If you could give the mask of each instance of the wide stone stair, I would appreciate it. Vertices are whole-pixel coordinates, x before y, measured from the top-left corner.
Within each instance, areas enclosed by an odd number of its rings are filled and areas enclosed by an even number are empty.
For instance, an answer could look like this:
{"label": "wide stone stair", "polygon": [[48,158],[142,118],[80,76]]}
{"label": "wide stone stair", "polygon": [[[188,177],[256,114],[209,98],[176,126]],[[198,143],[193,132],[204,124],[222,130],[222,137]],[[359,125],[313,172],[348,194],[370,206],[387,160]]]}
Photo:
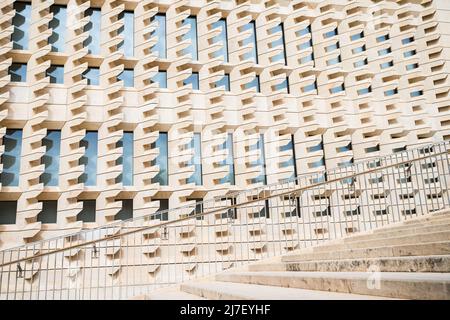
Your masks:
{"label": "wide stone stair", "polygon": [[369,232],[356,234],[342,239],[329,241],[317,246],[298,250],[283,256],[261,261],[239,269],[232,269],[207,279],[202,279],[182,284],[177,288],[159,290],[140,298],[150,299],[279,299],[450,299],[450,210],[446,210],[378,228]]}

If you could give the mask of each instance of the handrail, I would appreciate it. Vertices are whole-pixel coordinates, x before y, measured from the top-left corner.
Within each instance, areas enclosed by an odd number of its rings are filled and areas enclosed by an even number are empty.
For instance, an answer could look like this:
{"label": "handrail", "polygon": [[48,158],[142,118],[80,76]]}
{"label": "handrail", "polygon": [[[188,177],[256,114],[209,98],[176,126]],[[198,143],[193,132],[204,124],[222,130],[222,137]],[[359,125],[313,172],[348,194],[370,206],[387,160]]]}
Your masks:
{"label": "handrail", "polygon": [[[353,173],[349,175],[315,183],[310,185],[279,193],[266,196],[232,205],[225,206],[205,212],[198,213],[181,218],[147,226],[139,227],[133,230],[128,231],[105,236],[104,238],[92,240],[62,248],[41,253],[28,257],[18,259],[0,264],[0,268],[10,265],[65,251],[114,239],[155,228],[159,228],[174,224],[199,217],[202,217],[232,209],[273,198],[289,195],[295,195],[309,189],[313,189],[324,185],[349,179],[363,175],[369,174],[386,169],[403,165],[409,163],[424,160],[428,158],[442,155],[450,153],[450,149],[446,151],[425,156],[419,158],[411,159],[360,172]],[[54,239],[69,238],[80,233],[76,233],[47,239],[41,241],[48,241]],[[31,243],[25,245],[0,251],[0,253],[13,250],[17,250],[37,243]],[[404,151],[398,154],[405,152],[429,148],[442,144],[434,144],[423,147]],[[105,225],[95,229],[86,230],[90,232],[101,229],[114,227],[115,223],[109,225]],[[139,217],[139,219],[150,217],[157,214],[153,214]],[[190,206],[186,206],[170,209],[171,210],[176,210]],[[133,221],[133,219],[128,219],[118,223],[123,223],[129,221]],[[375,161],[386,157],[372,159]],[[39,249],[40,252],[48,249]],[[254,188],[255,191],[262,188]],[[270,186],[264,186],[265,189]],[[335,168],[334,170],[339,169],[343,168]],[[230,195],[225,196],[230,198]],[[161,212],[156,213],[161,215]]]}

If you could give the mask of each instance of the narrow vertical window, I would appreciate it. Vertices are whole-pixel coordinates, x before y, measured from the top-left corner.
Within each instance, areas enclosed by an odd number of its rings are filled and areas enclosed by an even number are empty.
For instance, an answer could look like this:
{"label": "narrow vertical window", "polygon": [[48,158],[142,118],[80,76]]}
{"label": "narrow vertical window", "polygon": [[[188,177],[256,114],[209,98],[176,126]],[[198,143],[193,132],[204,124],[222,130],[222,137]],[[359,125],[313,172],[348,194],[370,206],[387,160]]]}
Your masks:
{"label": "narrow vertical window", "polygon": [[257,45],[256,26],[255,21],[252,21],[250,22],[244,26],[243,32],[249,30],[251,34],[250,35],[249,37],[242,41],[244,46],[251,44],[251,51],[246,54],[244,58],[250,60],[257,64],[258,64],[258,54]]}
{"label": "narrow vertical window", "polygon": [[9,68],[9,73],[12,82],[26,82],[27,76],[27,64],[21,63],[13,63]]}
{"label": "narrow vertical window", "polygon": [[271,34],[275,33],[280,32],[280,38],[272,42],[270,46],[273,48],[277,47],[281,47],[282,48],[282,52],[272,58],[272,62],[281,61],[286,65],[287,63],[286,48],[285,44],[284,25],[285,24],[281,23],[280,24],[276,26],[271,29]]}
{"label": "narrow vertical window", "polygon": [[167,88],[167,72],[165,71],[158,71],[156,75],[151,78],[151,82],[154,83],[158,83],[159,88]]}
{"label": "narrow vertical window", "polygon": [[1,162],[3,166],[3,170],[1,174],[1,182],[2,186],[19,186],[20,161],[21,155],[22,130],[18,129],[7,129],[6,133],[3,137],[4,152],[1,156]]}
{"label": "narrow vertical window", "polygon": [[189,54],[190,55],[192,60],[198,60],[197,36],[197,20],[195,16],[190,16],[183,20],[183,26],[187,26],[189,27],[189,31],[182,37],[182,40],[190,40],[190,44],[185,50],[185,54]]}
{"label": "narrow vertical window", "polygon": [[132,186],[133,184],[133,132],[124,132],[121,140],[117,143],[117,147],[122,147],[123,151],[123,155],[116,161],[119,166],[121,163],[123,169],[122,174],[117,177],[117,182],[123,184],[123,186]]}
{"label": "narrow vertical window", "polygon": [[64,84],[64,66],[60,65],[51,65],[47,70],[46,74],[50,79],[50,83],[59,84]]}
{"label": "narrow vertical window", "polygon": [[122,207],[120,211],[116,214],[114,219],[117,220],[125,220],[132,219],[133,217],[133,199],[125,199],[120,201],[122,202]]}
{"label": "narrow vertical window", "polygon": [[44,173],[40,176],[40,182],[44,184],[44,186],[58,186],[59,170],[60,149],[61,131],[57,130],[52,130],[47,132],[47,136],[43,139],[42,144],[46,149],[45,155],[41,158],[41,163],[45,165]]}
{"label": "narrow vertical window", "polygon": [[85,152],[84,156],[80,160],[80,165],[84,165],[84,172],[79,179],[79,183],[83,183],[87,186],[96,186],[97,170],[97,160],[98,152],[97,154],[98,134],[96,131],[87,131],[84,139],[80,141],[80,146],[85,148]]}
{"label": "narrow vertical window", "polygon": [[264,134],[260,134],[260,136],[258,142],[254,145],[250,147],[250,151],[256,149],[260,151],[260,155],[258,159],[253,164],[252,162],[252,166],[259,166],[260,168],[260,175],[252,180],[252,183],[262,183],[265,185],[267,184],[266,165],[265,153],[264,140]]}
{"label": "narrow vertical window", "polygon": [[297,170],[296,161],[295,148],[294,137],[295,136],[291,135],[291,139],[288,144],[285,145],[280,147],[280,152],[289,151],[293,157],[279,164],[281,168],[292,166],[293,170],[293,174],[292,178],[295,179],[297,176]]}
{"label": "narrow vertical window", "polygon": [[14,4],[15,15],[12,22],[14,27],[13,33],[12,34],[11,39],[13,43],[13,49],[26,50],[29,48],[28,41],[29,43],[29,33],[31,17],[31,3],[27,3],[16,1]]}
{"label": "narrow vertical window", "polygon": [[152,147],[153,148],[158,148],[159,153],[155,160],[154,160],[152,165],[156,165],[159,167],[159,171],[157,175],[152,179],[152,183],[158,183],[161,185],[167,186],[168,184],[168,132],[160,132],[158,138]]}
{"label": "narrow vertical window", "polygon": [[151,220],[160,219],[158,220],[164,221],[168,221],[168,214],[167,210],[169,209],[169,200],[167,199],[157,199],[156,201],[160,202],[159,203],[159,208],[154,215],[151,216]]}
{"label": "narrow vertical window", "polygon": [[[203,213],[203,199],[201,198],[189,198],[186,200],[191,201],[196,201],[195,208],[188,216],[192,216]],[[198,216],[200,217],[196,217],[196,220],[203,220],[203,216]],[[182,217],[181,215],[180,218]]]}
{"label": "narrow vertical window", "polygon": [[0,225],[14,224],[16,223],[17,205],[17,201],[0,201]]}
{"label": "narrow vertical window", "polygon": [[189,164],[194,166],[194,172],[191,177],[187,178],[187,183],[195,183],[195,185],[202,185],[202,165],[201,144],[201,134],[199,133],[194,133],[194,136],[191,142],[191,148],[194,149],[194,155]]}
{"label": "narrow vertical window", "polygon": [[227,24],[226,19],[220,19],[212,25],[213,29],[219,28],[220,30],[220,34],[213,38],[213,43],[218,43],[219,41],[222,45],[222,47],[214,53],[214,58],[221,57],[225,63],[229,61],[228,55],[228,51],[227,30]]}
{"label": "narrow vertical window", "polygon": [[85,15],[89,17],[89,22],[84,26],[84,31],[89,33],[88,38],[84,42],[84,47],[88,48],[88,54],[100,55],[100,49],[101,27],[101,10],[96,8],[88,8]]}
{"label": "narrow vertical window", "polygon": [[222,179],[221,183],[230,183],[231,185],[235,185],[235,175],[234,158],[233,137],[233,133],[228,133],[226,142],[225,143],[225,147],[227,151],[227,157],[224,162],[224,165],[227,165],[229,168],[229,172],[227,176]]}
{"label": "narrow vertical window", "polygon": [[255,88],[255,91],[259,93],[261,92],[260,89],[260,79],[259,75],[256,75],[254,79],[251,82],[247,83],[244,85],[244,89],[250,89]]}
{"label": "narrow vertical window", "polygon": [[77,216],[77,221],[90,222],[95,222],[96,220],[96,200],[82,200],[83,205],[83,209],[81,211]]}
{"label": "narrow vertical window", "polygon": [[53,15],[53,19],[49,22],[49,28],[52,28],[52,33],[47,42],[51,45],[51,51],[58,52],[63,52],[65,47],[65,33],[67,29],[66,24],[66,20],[67,10],[66,6],[57,5],[53,5],[50,7],[50,11]]}
{"label": "narrow vertical window", "polygon": [[134,13],[131,11],[122,11],[118,17],[119,20],[123,20],[123,27],[119,28],[118,34],[123,36],[123,41],[118,44],[117,49],[123,53],[127,57],[132,57],[134,54]]}
{"label": "narrow vertical window", "polygon": [[44,224],[52,224],[57,223],[57,200],[44,200],[46,201],[41,201],[42,203],[42,209],[40,213],[39,213],[37,217],[37,221],[39,221]]}
{"label": "narrow vertical window", "polygon": [[199,90],[199,73],[197,72],[193,72],[189,77],[185,79],[183,83],[184,85],[188,85],[191,84],[192,86],[192,90]]}
{"label": "narrow vertical window", "polygon": [[220,80],[215,83],[216,88],[223,87],[225,91],[230,91],[230,81],[229,74],[225,74]]}
{"label": "narrow vertical window", "polygon": [[153,31],[152,36],[157,37],[157,42],[151,49],[153,53],[157,53],[157,56],[162,59],[166,58],[167,56],[166,39],[166,15],[162,13],[158,13],[152,18],[152,22],[156,20],[156,29]]}

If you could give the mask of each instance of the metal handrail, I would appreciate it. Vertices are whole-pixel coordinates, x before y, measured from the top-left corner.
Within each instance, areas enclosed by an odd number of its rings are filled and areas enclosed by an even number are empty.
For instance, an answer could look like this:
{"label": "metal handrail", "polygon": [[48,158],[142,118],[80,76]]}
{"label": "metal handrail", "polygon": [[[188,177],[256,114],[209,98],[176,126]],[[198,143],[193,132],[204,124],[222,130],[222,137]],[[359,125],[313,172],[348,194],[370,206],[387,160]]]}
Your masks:
{"label": "metal handrail", "polygon": [[[40,253],[32,256],[19,259],[0,264],[0,267],[11,265],[65,251],[114,239],[151,229],[165,227],[174,224],[200,217],[208,216],[213,214],[222,212],[226,210],[237,208],[277,197],[292,195],[296,195],[306,190],[312,189],[332,183],[357,177],[363,175],[369,174],[386,169],[403,165],[409,163],[420,161],[428,158],[446,154],[450,154],[450,150],[447,151],[425,156],[419,158],[411,159],[360,172],[353,173],[349,175],[314,183],[310,185],[275,194],[267,195],[251,200],[232,205],[225,206],[205,212],[198,213],[181,218],[147,226],[139,227],[129,231],[108,235],[103,238],[92,240],[53,250],[41,253],[41,252],[49,249],[39,249]],[[106,225],[93,229],[86,230],[85,232],[92,232],[96,230],[113,227],[116,225],[161,214],[164,212],[186,208],[190,208],[190,206],[183,206],[136,218],[132,218],[115,223]],[[3,250],[0,253],[8,251],[17,250],[31,246],[41,242],[64,238],[69,238],[81,234],[80,233],[70,234],[42,240],[41,241]],[[418,148],[403,151],[398,153],[398,155],[409,151],[429,149],[444,144],[450,144],[447,142],[429,145]],[[242,191],[235,194],[227,195],[225,197],[234,197],[249,191]],[[372,159],[371,161],[377,161],[382,159],[386,159],[390,156],[386,156]],[[367,163],[367,160],[358,162],[346,169],[351,168],[361,163]],[[265,185],[263,189],[270,189],[271,186],[280,185],[280,184]],[[337,171],[343,168],[334,168],[323,172]],[[262,187],[251,189],[256,191]],[[201,202],[202,204],[208,202]]]}

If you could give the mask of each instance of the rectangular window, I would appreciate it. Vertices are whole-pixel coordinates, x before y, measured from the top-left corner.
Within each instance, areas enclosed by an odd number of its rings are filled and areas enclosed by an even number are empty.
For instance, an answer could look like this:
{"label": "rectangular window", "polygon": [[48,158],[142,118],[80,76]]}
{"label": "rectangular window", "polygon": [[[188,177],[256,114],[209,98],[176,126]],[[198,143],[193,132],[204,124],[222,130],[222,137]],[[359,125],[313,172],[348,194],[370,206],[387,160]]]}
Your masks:
{"label": "rectangular window", "polygon": [[99,68],[95,67],[88,67],[84,73],[83,71],[82,77],[85,79],[87,79],[87,84],[90,85],[99,85],[99,76],[100,76],[99,72]]}
{"label": "rectangular window", "polygon": [[222,78],[222,79],[216,82],[215,85],[216,88],[223,87],[225,91],[230,91],[230,81],[229,74],[225,74]]}
{"label": "rectangular window", "polygon": [[388,40],[389,38],[389,34],[385,34],[387,35],[383,35],[376,38],[377,43],[383,42]]}
{"label": "rectangular window", "polygon": [[83,204],[83,208],[77,216],[77,221],[90,222],[95,222],[96,220],[96,200],[83,200],[81,201]]}
{"label": "rectangular window", "polygon": [[364,44],[363,46],[352,49],[352,53],[355,54],[366,51],[366,47]]}
{"label": "rectangular window", "polygon": [[317,84],[315,80],[313,83],[302,88],[303,93],[309,92],[317,89]]}
{"label": "rectangular window", "polygon": [[[313,46],[312,39],[310,39],[310,40],[306,42],[299,45],[298,44],[298,49],[301,50],[303,50],[309,48]],[[333,50],[335,49],[331,49],[329,50]],[[325,48],[326,50],[328,49],[326,48]],[[335,46],[334,44],[333,46]]]}
{"label": "rectangular window", "polygon": [[184,53],[190,55],[191,59],[194,60],[198,60],[197,34],[197,21],[196,16],[190,16],[183,20],[182,26],[188,26],[189,28],[188,32],[184,35],[183,34],[182,40],[190,40],[190,44],[185,50],[184,48]]}
{"label": "rectangular window", "polygon": [[152,148],[158,148],[159,153],[155,160],[153,161],[152,165],[156,165],[159,167],[159,171],[157,175],[152,179],[152,183],[158,183],[161,185],[167,186],[168,184],[168,136],[167,132],[159,132],[159,136],[155,143],[152,146]]}
{"label": "rectangular window", "polygon": [[255,91],[259,93],[261,92],[260,89],[260,80],[259,75],[256,75],[254,79],[250,82],[245,84],[244,87],[244,89],[250,89],[255,88]]}
{"label": "rectangular window", "polygon": [[123,27],[118,30],[118,34],[123,36],[123,41],[118,44],[117,47],[118,51],[122,52],[126,57],[132,57],[134,54],[134,13],[131,11],[122,11],[118,17],[119,20],[123,20]]}
{"label": "rectangular window", "polygon": [[341,92],[345,90],[345,88],[344,84],[341,84],[341,85],[331,88],[330,91],[331,94],[335,94]]}
{"label": "rectangular window", "polygon": [[219,43],[219,41],[222,45],[220,49],[214,52],[214,57],[216,58],[221,57],[225,63],[229,61],[228,54],[228,50],[227,29],[227,24],[226,19],[221,19],[211,25],[213,29],[219,28],[221,33],[212,39],[213,43]]}
{"label": "rectangular window", "polygon": [[152,83],[158,83],[159,88],[167,88],[167,72],[165,71],[158,71],[157,73],[151,80]]}
{"label": "rectangular window", "polygon": [[364,32],[362,31],[359,33],[351,36],[351,41],[354,41],[360,39],[364,37]]}
{"label": "rectangular window", "polygon": [[290,93],[289,86],[289,80],[287,76],[281,83],[274,86],[274,91],[281,91],[285,92],[289,94]]}
{"label": "rectangular window", "polygon": [[50,83],[60,84],[64,84],[64,66],[60,65],[51,65],[47,70],[47,76],[50,77]]}
{"label": "rectangular window", "polygon": [[273,57],[272,62],[281,61],[286,65],[287,65],[286,49],[285,42],[284,28],[284,24],[281,22],[280,24],[276,26],[271,29],[270,34],[274,34],[278,32],[280,33],[280,38],[272,42],[270,45],[273,48],[277,47],[281,47],[282,48],[282,52],[281,52],[277,55]]}
{"label": "rectangular window", "polygon": [[22,133],[22,129],[7,129],[3,139],[4,152],[1,156],[1,162],[3,166],[3,169],[1,173],[1,182],[2,186],[19,186],[20,164],[21,155]]}
{"label": "rectangular window", "polygon": [[184,80],[183,85],[187,85],[191,84],[192,86],[192,90],[199,90],[199,73],[197,72],[193,72],[189,77]]}
{"label": "rectangular window", "polygon": [[414,64],[410,64],[406,66],[406,70],[410,71],[411,70],[417,69],[419,66],[419,64],[417,63],[412,63]]}
{"label": "rectangular window", "polygon": [[234,158],[233,137],[233,133],[228,133],[227,138],[222,148],[227,150],[227,158],[222,162],[222,166],[227,166],[229,167],[229,171],[228,175],[221,179],[220,184],[226,183],[230,183],[231,185],[235,185],[235,177]]}
{"label": "rectangular window", "polygon": [[126,87],[130,88],[134,87],[134,70],[132,69],[124,69],[122,73],[120,73],[117,77],[118,81],[123,81],[123,86]]}
{"label": "rectangular window", "polygon": [[28,3],[16,1],[14,4],[15,15],[13,19],[12,23],[14,27],[11,39],[13,43],[13,49],[26,50],[28,49],[29,34],[31,17],[31,3]]}
{"label": "rectangular window", "polygon": [[243,45],[246,46],[250,44],[251,48],[250,52],[246,53],[244,57],[245,60],[250,60],[257,64],[258,64],[258,54],[257,45],[256,26],[255,21],[250,21],[248,24],[244,25],[242,32],[249,30],[251,33],[249,37],[243,40]]}
{"label": "rectangular window", "polygon": [[[231,208],[225,211],[220,215],[221,219],[237,219],[237,211],[236,207],[232,208]],[[221,198],[220,201],[225,201],[227,206],[228,205],[231,206],[235,206],[237,203],[237,199],[234,197],[230,197],[232,198]]]}
{"label": "rectangular window", "polygon": [[336,27],[335,29],[330,31],[323,34],[323,36],[326,40],[326,38],[330,38],[334,36],[338,35],[338,30]]}
{"label": "rectangular window", "polygon": [[419,91],[415,91],[410,93],[410,97],[416,97],[421,96],[423,95],[423,91],[421,90],[417,90]]}
{"label": "rectangular window", "polygon": [[414,41],[414,37],[409,37],[404,39],[403,38],[402,43],[403,45],[408,44]]}
{"label": "rectangular window", "polygon": [[360,95],[364,95],[369,93],[372,92],[371,86],[367,87],[369,88],[365,88],[357,90],[357,94]]}
{"label": "rectangular window", "polygon": [[[188,214],[188,216],[192,216],[203,213],[203,199],[201,198],[188,198],[187,201],[196,201],[195,208],[192,212]],[[196,220],[203,220],[203,216],[198,216],[200,217],[196,217]],[[181,218],[185,215],[180,215],[180,219]]]}
{"label": "rectangular window", "polygon": [[88,32],[89,34],[88,38],[85,40],[83,45],[88,48],[88,53],[90,54],[99,55],[100,53],[101,26],[101,10],[97,8],[88,8],[84,14],[89,17],[89,21],[84,28],[84,32]]}
{"label": "rectangular window", "polygon": [[337,43],[330,45],[326,47],[325,46],[325,50],[327,53],[338,49],[339,47],[339,42],[335,42]]}
{"label": "rectangular window", "polygon": [[202,185],[202,165],[201,142],[201,134],[199,133],[194,133],[193,140],[192,138],[190,147],[195,150],[194,151],[194,155],[189,164],[190,165],[195,167],[192,176],[187,179],[187,183],[195,183],[195,185]]}
{"label": "rectangular window", "polygon": [[16,221],[17,205],[17,201],[0,201],[0,225],[16,224]]}
{"label": "rectangular window", "polygon": [[336,148],[336,152],[338,153],[343,152],[347,152],[352,150],[352,144],[350,141],[350,143],[344,146],[338,147]]}
{"label": "rectangular window", "polygon": [[57,130],[49,130],[46,137],[42,140],[42,144],[46,149],[45,155],[41,159],[41,164],[45,165],[44,173],[40,177],[40,182],[44,184],[44,186],[58,186],[59,174],[60,145],[61,139],[61,131]]}
{"label": "rectangular window", "polygon": [[51,5],[50,11],[53,15],[52,19],[49,23],[49,28],[53,29],[52,30],[52,35],[48,38],[48,42],[51,46],[51,51],[56,52],[63,52],[65,45],[65,33],[67,29],[66,24],[66,18],[67,10],[66,6],[56,5]]}
{"label": "rectangular window", "polygon": [[288,144],[284,145],[279,148],[280,152],[288,151],[292,154],[292,158],[281,163],[280,164],[280,168],[282,168],[292,166],[293,170],[293,174],[291,178],[291,179],[295,179],[297,176],[297,168],[296,163],[295,148],[294,137],[295,136],[291,135],[291,139]]}
{"label": "rectangular window", "polygon": [[385,69],[393,66],[393,64],[394,66],[393,61],[388,61],[390,62],[387,62],[380,64],[380,68],[383,69]]}
{"label": "rectangular window", "polygon": [[117,143],[117,147],[123,147],[123,155],[116,160],[118,165],[122,164],[122,174],[117,177],[117,183],[122,183],[123,186],[133,186],[133,164],[134,156],[133,149],[134,151],[133,142],[133,132],[123,132],[123,136],[121,140]]}
{"label": "rectangular window", "polygon": [[251,147],[251,149],[254,147],[260,151],[260,156],[258,160],[252,165],[256,166],[260,166],[260,176],[256,177],[257,178],[252,179],[251,183],[253,184],[258,183],[262,183],[267,186],[266,164],[265,157],[264,135],[265,134],[260,134],[260,138],[255,146]]}
{"label": "rectangular window", "polygon": [[354,65],[355,68],[361,67],[368,64],[368,62],[367,57],[366,59],[359,61],[355,62]]}
{"label": "rectangular window", "polygon": [[389,46],[389,48],[378,50],[378,55],[381,56],[386,55],[392,52],[391,48]]}
{"label": "rectangular window", "polygon": [[368,153],[370,153],[380,151],[380,146],[378,143],[378,145],[371,147],[365,148],[365,152]]}
{"label": "rectangular window", "polygon": [[168,214],[167,210],[169,209],[169,200],[167,199],[157,199],[156,201],[160,202],[159,203],[159,208],[156,212],[156,214],[154,214],[151,216],[151,220],[160,219],[158,220],[164,221],[168,221]]}
{"label": "rectangular window", "polygon": [[326,62],[327,66],[331,66],[337,64],[341,62],[341,56],[339,55],[335,58],[331,59]]}
{"label": "rectangular window", "polygon": [[166,34],[166,15],[162,13],[159,13],[152,17],[152,22],[155,21],[157,25],[155,30],[152,33],[152,37],[157,37],[157,42],[151,49],[153,53],[156,53],[159,58],[164,59],[167,57]]}
{"label": "rectangular window", "polygon": [[323,142],[320,142],[320,143],[314,146],[308,147],[307,148],[307,152],[310,153],[308,152],[313,152],[322,151],[323,149]]}
{"label": "rectangular window", "polygon": [[44,200],[46,201],[41,201],[42,205],[42,209],[40,213],[39,213],[37,217],[37,221],[39,221],[44,224],[52,224],[57,223],[57,200]]}
{"label": "rectangular window", "polygon": [[84,165],[84,172],[79,178],[79,183],[84,183],[85,186],[96,186],[97,170],[97,160],[98,152],[97,154],[98,142],[98,133],[95,131],[87,131],[85,136],[80,143],[80,147],[85,147],[85,152],[84,156],[80,158],[79,163],[80,165]]}
{"label": "rectangular window", "polygon": [[307,27],[296,32],[296,36],[298,37],[306,35],[311,33],[311,27],[309,24]]}
{"label": "rectangular window", "polygon": [[125,220],[132,219],[133,217],[133,199],[124,199],[120,201],[122,202],[122,207],[121,209],[115,216],[114,220]]}
{"label": "rectangular window", "polygon": [[299,64],[304,64],[311,61],[314,61],[314,54],[312,53],[308,55],[299,59]]}
{"label": "rectangular window", "polygon": [[405,58],[410,57],[416,55],[416,50],[410,50],[412,51],[408,51],[403,54]]}
{"label": "rectangular window", "polygon": [[[258,212],[254,212],[252,216],[252,218],[262,218],[260,217],[270,218],[270,210],[269,201],[267,198],[265,201],[264,199],[264,204],[263,206]],[[258,203],[259,206],[262,204]]]}
{"label": "rectangular window", "polygon": [[26,82],[27,74],[27,64],[23,63],[13,63],[9,68],[9,73],[12,82]]}
{"label": "rectangular window", "polygon": [[385,91],[384,94],[384,96],[390,96],[394,95],[398,93],[398,89],[397,88],[393,88],[395,89]]}

